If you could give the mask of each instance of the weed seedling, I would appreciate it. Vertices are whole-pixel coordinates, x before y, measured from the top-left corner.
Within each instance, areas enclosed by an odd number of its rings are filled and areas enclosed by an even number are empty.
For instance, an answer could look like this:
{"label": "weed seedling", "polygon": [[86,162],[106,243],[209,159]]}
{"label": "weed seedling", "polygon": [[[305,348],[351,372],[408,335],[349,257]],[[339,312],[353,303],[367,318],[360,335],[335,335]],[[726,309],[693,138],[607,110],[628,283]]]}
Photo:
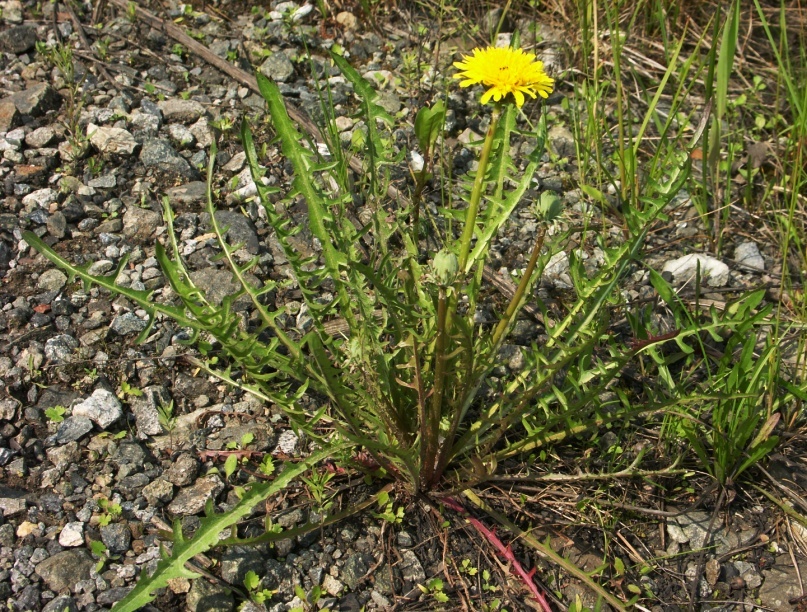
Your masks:
{"label": "weed seedling", "polygon": [[98,506],[102,509],[102,513],[99,517],[98,524],[101,526],[106,526],[121,516],[122,512],[122,508],[119,504],[104,497],[98,498]]}
{"label": "weed seedling", "polygon": [[44,412],[49,421],[53,423],[60,423],[64,421],[64,417],[66,410],[64,406],[58,405],[46,409]]}
{"label": "weed seedling", "polygon": [[144,394],[139,388],[132,386],[128,381],[124,380],[121,383],[120,391],[117,393],[119,399],[123,400],[129,397],[140,397]]}
{"label": "weed seedling", "polygon": [[442,604],[448,602],[450,598],[444,591],[444,584],[442,580],[438,578],[434,578],[426,583],[426,585],[418,585],[418,587],[423,593],[428,595],[437,602]]}
{"label": "weed seedling", "polygon": [[251,600],[255,603],[260,605],[270,600],[277,592],[276,590],[261,588],[261,579],[255,572],[250,570],[247,573],[244,579],[243,583],[249,594]]}

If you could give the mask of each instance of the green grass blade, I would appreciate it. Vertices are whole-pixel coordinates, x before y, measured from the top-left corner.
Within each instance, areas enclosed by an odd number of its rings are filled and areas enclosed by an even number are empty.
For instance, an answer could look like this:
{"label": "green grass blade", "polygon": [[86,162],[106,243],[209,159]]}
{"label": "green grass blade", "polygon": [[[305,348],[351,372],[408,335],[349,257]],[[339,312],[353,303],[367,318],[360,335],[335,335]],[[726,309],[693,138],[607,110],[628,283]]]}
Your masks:
{"label": "green grass blade", "polygon": [[203,553],[219,543],[221,532],[227,530],[249,514],[255,506],[272,495],[280,491],[318,462],[330,457],[346,445],[334,445],[311,456],[297,465],[287,464],[275,480],[269,483],[258,483],[249,488],[235,507],[227,513],[213,514],[202,519],[192,539],[188,540],[175,541],[171,554],[160,561],[154,573],[149,577],[142,577],[134,589],[123,599],[114,605],[113,612],[134,612],[154,600],[156,590],[167,586],[169,580],[180,577],[187,578],[195,578],[199,576],[185,568],[184,564],[198,554]]}

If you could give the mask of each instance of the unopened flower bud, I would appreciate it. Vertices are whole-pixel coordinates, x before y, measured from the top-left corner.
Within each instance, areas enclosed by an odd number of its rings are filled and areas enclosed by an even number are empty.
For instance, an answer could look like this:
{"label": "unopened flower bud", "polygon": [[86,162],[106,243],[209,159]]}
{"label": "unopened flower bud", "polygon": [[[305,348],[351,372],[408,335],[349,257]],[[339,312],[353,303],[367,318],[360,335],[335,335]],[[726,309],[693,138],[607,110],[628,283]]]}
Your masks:
{"label": "unopened flower bud", "polygon": [[442,248],[435,256],[432,265],[433,271],[438,284],[445,286],[453,284],[459,268],[457,255]]}

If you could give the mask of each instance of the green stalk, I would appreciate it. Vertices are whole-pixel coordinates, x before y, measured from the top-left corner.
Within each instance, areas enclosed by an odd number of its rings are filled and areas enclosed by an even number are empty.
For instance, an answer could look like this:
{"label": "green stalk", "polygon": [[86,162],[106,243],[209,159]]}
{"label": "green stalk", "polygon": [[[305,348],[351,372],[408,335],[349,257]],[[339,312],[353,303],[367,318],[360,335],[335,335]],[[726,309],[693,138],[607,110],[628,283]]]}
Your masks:
{"label": "green stalk", "polygon": [[473,186],[460,244],[459,265],[460,274],[464,274],[470,250],[480,203],[485,184],[485,178],[491,152],[493,148],[494,137],[501,113],[501,107],[498,103],[493,110],[480,157],[477,172]]}
{"label": "green stalk", "polygon": [[521,279],[516,291],[504,315],[499,322],[493,334],[491,345],[496,347],[507,330],[521,303],[524,295],[536,266],[544,242],[545,232],[545,228],[542,227],[533,249],[530,259]]}
{"label": "green stalk", "polygon": [[441,287],[439,291],[437,317],[437,334],[434,351],[435,359],[434,378],[430,408],[427,412],[427,418],[420,423],[421,431],[421,483],[427,487],[431,487],[435,469],[435,463],[438,450],[438,441],[442,402],[445,390],[446,366],[446,348],[448,337],[448,299],[445,288]]}

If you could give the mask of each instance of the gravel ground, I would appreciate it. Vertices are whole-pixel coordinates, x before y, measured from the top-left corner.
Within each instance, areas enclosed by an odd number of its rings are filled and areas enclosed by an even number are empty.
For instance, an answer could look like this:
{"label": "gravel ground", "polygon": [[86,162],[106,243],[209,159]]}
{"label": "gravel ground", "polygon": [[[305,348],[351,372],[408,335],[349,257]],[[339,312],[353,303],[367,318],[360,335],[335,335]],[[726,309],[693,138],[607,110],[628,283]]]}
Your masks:
{"label": "gravel ground", "polygon": [[[159,527],[177,517],[191,533],[209,497],[223,510],[235,503],[232,482],[226,483],[221,469],[227,450],[241,445],[259,455],[300,456],[308,449],[273,408],[195,373],[184,360],[183,331],[166,321],[157,322],[143,345],[133,341],[147,325],[145,314],[123,299],[73,283],[23,242],[20,233],[28,228],[76,263],[90,263],[94,273],[109,273],[128,254],[118,284],[163,293],[165,283],[152,247],[165,230],[159,201],[166,194],[174,207],[182,251],[197,283],[219,300],[232,288],[229,274],[217,263],[204,208],[205,184],[201,182],[211,143],[219,141],[214,184],[222,191],[219,222],[229,227],[230,242],[242,243],[244,258],[260,257],[254,273],[263,278],[284,278],[287,265],[257,207],[244,201],[254,189],[237,141],[227,129],[262,112],[263,100],[249,89],[186,51],[159,30],[129,19],[115,7],[106,10],[99,30],[89,28],[91,7],[82,18],[96,53],[84,46],[63,4],[1,1],[0,48],[4,62],[0,79],[0,192],[0,380],[0,598],[10,610],[101,610],[110,608],[159,557]],[[274,594],[263,604],[248,603],[242,609],[283,611],[302,605],[294,586],[324,591],[315,608],[350,610],[435,609],[438,605],[416,587],[444,574],[447,549],[454,558],[496,568],[482,558],[479,542],[460,527],[441,537],[438,522],[410,507],[402,524],[391,525],[362,514],[326,530],[269,546],[216,551],[206,579],[177,582],[153,604],[160,610],[232,610],[244,601],[243,577],[253,570]],[[310,4],[268,2],[266,11],[224,2],[185,12],[176,1],[140,3],[191,30],[215,54],[276,80],[287,98],[315,120],[322,115],[313,76],[329,80],[344,142],[361,126],[349,116],[353,102],[348,84],[330,67],[326,50],[339,44],[362,74],[378,84],[384,108],[407,119],[440,88],[440,75],[412,64],[427,50],[393,18],[377,32],[351,12],[340,12],[326,27]],[[715,531],[716,551],[706,564],[703,593],[723,588],[729,600],[753,594],[766,609],[791,610],[786,600],[802,593],[786,547],[759,547],[760,524],[775,520],[760,506]],[[743,288],[775,277],[775,253],[738,233],[732,261],[699,257],[719,300],[723,288]],[[549,102],[551,149],[570,164],[545,164],[538,174],[541,188],[559,191],[569,206],[581,206],[581,193],[573,187],[574,145],[560,101],[570,91],[562,86]],[[653,238],[648,263],[679,281],[691,275],[697,260],[685,257],[680,243],[700,231],[691,205],[683,198],[667,234]],[[711,513],[690,510],[667,522],[666,539],[642,537],[648,551],[664,547],[669,555],[702,545]],[[519,267],[537,226],[529,211],[519,211],[490,255],[494,269]],[[475,91],[449,94],[448,142],[462,144],[484,130],[475,111]],[[315,512],[294,489],[265,508],[282,527],[302,526]],[[60,39],[74,48],[75,74],[72,81],[35,51],[36,42],[54,45]],[[602,563],[599,549],[584,547],[585,530],[570,530],[564,552],[590,570]],[[693,571],[685,563],[643,582],[661,597],[680,598],[680,574]],[[570,287],[567,254],[559,255],[547,273],[541,290],[552,294]],[[544,29],[544,59],[561,76],[563,33]],[[289,291],[275,295],[276,305],[287,304],[289,329],[306,325],[299,294]],[[498,569],[496,591],[511,610],[526,608],[521,591]],[[645,272],[637,271],[627,295],[638,300],[653,294]],[[272,182],[284,182],[284,165],[271,142],[267,148]],[[572,582],[558,577],[556,587],[566,597],[590,596]],[[161,424],[158,408],[173,404],[176,425],[169,433]],[[410,128],[393,133],[401,152],[413,148]],[[455,157],[455,171],[465,171],[474,161],[461,147]],[[515,335],[527,344],[534,336],[534,325],[525,321]],[[474,598],[484,590],[479,579],[468,580],[467,595]],[[246,535],[263,532],[262,515],[244,527]],[[367,492],[349,482],[350,493],[357,501]],[[596,250],[583,254],[590,266],[599,266]],[[726,554],[750,546],[751,556]],[[518,367],[513,348],[509,367]]]}

